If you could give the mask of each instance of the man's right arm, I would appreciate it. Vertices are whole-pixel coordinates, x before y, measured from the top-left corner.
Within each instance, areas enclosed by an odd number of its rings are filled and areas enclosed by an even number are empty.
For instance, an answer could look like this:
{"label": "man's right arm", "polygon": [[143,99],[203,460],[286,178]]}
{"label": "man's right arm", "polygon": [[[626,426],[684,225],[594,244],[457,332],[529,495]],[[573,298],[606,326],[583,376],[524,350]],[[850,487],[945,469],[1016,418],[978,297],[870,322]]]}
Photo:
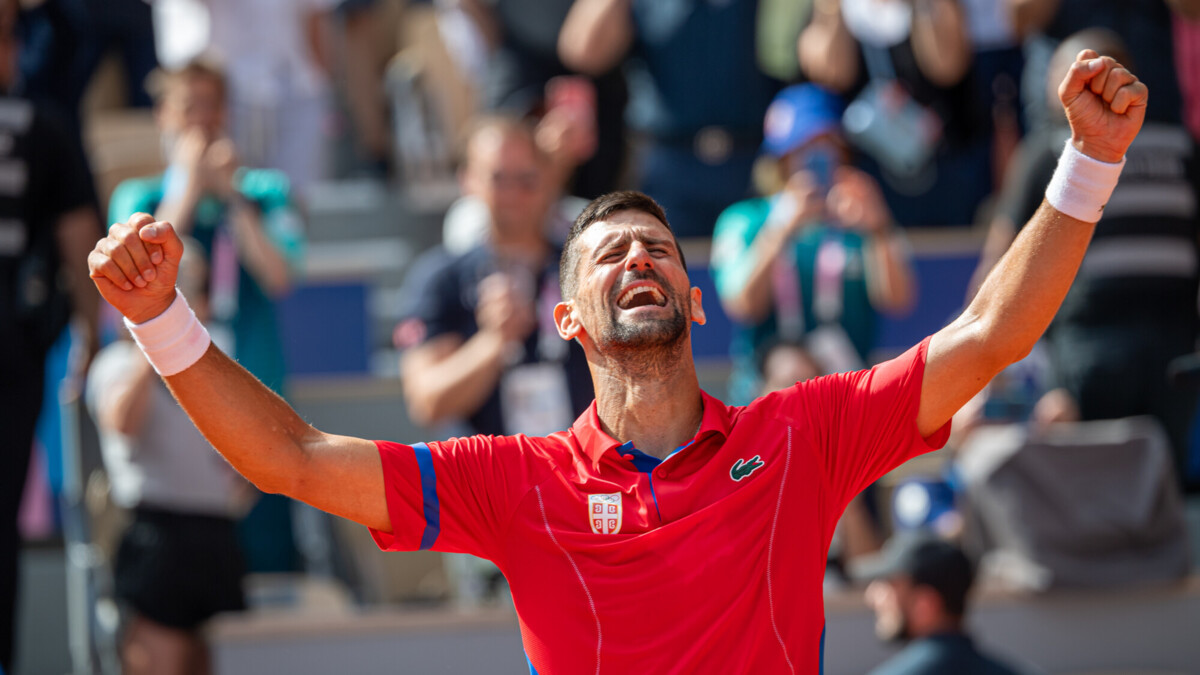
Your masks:
{"label": "man's right arm", "polygon": [[213,345],[193,366],[164,379],[174,396],[207,440],[236,470],[264,492],[284,494],[319,509],[384,532],[393,531],[386,505],[382,465],[376,445],[368,440],[324,433],[307,424],[286,402]]}
{"label": "man's right arm", "polygon": [[[265,492],[280,493],[383,532],[392,532],[385,496],[382,464],[375,444],[366,440],[323,433],[308,425],[284,401],[211,344],[197,362],[164,379],[197,428],[237,471]],[[88,257],[90,275],[102,296],[132,323],[143,323],[161,315],[176,299],[175,282],[183,245],[172,227],[145,214],[136,214],[126,223],[115,224]],[[136,284],[131,280],[148,267],[154,269],[151,280]]]}

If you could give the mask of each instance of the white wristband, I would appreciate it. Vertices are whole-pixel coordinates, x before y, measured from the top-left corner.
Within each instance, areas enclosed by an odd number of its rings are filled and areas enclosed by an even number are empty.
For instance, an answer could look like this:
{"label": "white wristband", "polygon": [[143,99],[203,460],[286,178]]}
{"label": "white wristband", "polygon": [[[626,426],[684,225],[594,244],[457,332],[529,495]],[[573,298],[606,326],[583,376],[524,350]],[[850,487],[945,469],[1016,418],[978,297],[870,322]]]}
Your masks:
{"label": "white wristband", "polygon": [[196,317],[182,294],[177,291],[175,299],[165,312],[143,323],[135,324],[125,318],[125,324],[136,342],[158,374],[162,376],[174,375],[188,368],[203,356],[211,342],[208,332]]}
{"label": "white wristband", "polygon": [[1084,155],[1068,140],[1046,192],[1046,199],[1055,209],[1068,216],[1089,223],[1098,222],[1118,180],[1125,163],[1125,157],[1118,163],[1103,162]]}

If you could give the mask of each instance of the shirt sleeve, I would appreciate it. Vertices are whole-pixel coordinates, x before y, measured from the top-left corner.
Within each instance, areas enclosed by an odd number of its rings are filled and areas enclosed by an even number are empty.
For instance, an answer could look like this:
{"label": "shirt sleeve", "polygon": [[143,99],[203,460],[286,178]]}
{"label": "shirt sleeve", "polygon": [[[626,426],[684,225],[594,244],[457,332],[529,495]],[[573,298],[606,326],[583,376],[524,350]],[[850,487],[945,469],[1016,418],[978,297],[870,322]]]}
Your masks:
{"label": "shirt sleeve", "polygon": [[840,514],[850,500],[869,485],[896,467],[915,456],[938,449],[946,442],[950,431],[950,422],[927,438],[921,437],[916,424],[927,352],[930,339],[926,339],[898,357],[867,370],[837,374],[803,382],[780,393],[778,403],[781,414],[793,418],[796,427],[808,430],[825,477],[833,512]]}
{"label": "shirt sleeve", "polygon": [[473,317],[466,314],[461,298],[460,284],[454,272],[453,259],[445,250],[436,249],[423,255],[414,265],[406,278],[400,295],[405,303],[400,313],[404,324],[419,324],[419,329],[409,331],[415,338],[399,346],[407,348],[444,334],[453,333],[466,337],[474,332]]}
{"label": "shirt sleeve", "polygon": [[509,438],[476,436],[410,445],[376,441],[383,467],[386,502],[392,526],[391,534],[371,529],[372,538],[382,550],[393,551],[433,550],[444,552],[466,553],[493,560],[511,515],[513,495],[528,481],[521,480],[518,450]]}

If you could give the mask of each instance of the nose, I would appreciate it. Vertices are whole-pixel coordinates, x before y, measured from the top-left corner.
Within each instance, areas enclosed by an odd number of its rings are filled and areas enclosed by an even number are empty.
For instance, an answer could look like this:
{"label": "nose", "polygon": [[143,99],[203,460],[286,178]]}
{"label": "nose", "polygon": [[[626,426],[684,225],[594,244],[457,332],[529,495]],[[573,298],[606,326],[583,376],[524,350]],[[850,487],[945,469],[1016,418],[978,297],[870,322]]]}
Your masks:
{"label": "nose", "polygon": [[653,258],[643,243],[639,242],[634,242],[629,251],[626,261],[626,271],[640,270],[650,270],[653,266]]}

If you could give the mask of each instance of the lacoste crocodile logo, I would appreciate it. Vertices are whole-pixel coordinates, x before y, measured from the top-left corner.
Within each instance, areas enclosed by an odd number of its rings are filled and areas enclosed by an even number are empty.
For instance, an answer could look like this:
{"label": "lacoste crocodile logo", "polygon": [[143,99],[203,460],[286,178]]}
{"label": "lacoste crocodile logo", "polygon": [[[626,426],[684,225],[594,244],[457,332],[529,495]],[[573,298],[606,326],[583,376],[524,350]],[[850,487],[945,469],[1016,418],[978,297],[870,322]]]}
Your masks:
{"label": "lacoste crocodile logo", "polygon": [[764,465],[759,454],[748,460],[740,459],[735,462],[730,471],[730,475],[731,479],[737,482],[747,477]]}

